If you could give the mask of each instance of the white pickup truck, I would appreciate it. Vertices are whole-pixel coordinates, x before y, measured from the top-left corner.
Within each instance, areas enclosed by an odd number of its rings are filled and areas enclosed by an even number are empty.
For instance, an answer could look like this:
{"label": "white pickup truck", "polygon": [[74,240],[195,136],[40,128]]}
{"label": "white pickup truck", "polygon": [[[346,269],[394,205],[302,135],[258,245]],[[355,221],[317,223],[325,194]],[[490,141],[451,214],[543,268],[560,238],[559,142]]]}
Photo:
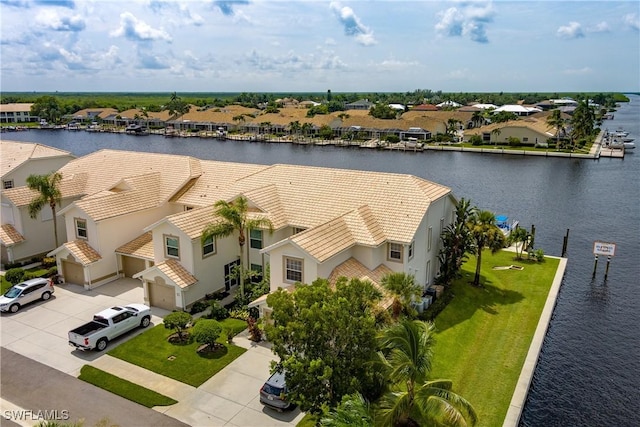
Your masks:
{"label": "white pickup truck", "polygon": [[68,344],[81,350],[92,350],[103,351],[107,346],[108,342],[127,332],[139,327],[145,328],[150,324],[151,316],[151,312],[148,306],[141,304],[130,304],[126,306],[115,306],[104,310],[94,315],[92,321],[72,330],[68,334]]}

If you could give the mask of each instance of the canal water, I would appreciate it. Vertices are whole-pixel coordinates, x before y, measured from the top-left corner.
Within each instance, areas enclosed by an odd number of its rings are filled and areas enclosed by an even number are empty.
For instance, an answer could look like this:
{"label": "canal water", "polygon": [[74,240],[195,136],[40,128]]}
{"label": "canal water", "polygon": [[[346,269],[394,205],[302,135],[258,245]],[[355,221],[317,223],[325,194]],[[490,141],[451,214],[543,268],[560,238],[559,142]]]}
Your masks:
{"label": "canal water", "polygon": [[[478,207],[519,220],[522,226],[536,226],[536,246],[551,255],[561,255],[564,234],[569,230],[568,265],[521,420],[521,426],[640,426],[640,178],[640,149],[630,150],[624,159],[587,160],[430,151],[419,153],[378,151],[367,149],[251,142],[223,141],[195,138],[172,138],[79,132],[32,130],[2,134],[2,139],[36,142],[68,150],[78,157],[104,148],[189,155],[199,158],[262,164],[286,163],[411,174],[449,186],[458,198],[465,197]],[[613,120],[605,121],[603,126],[613,130],[624,127],[640,146],[640,96],[632,95],[630,103],[622,104]],[[612,259],[607,280],[603,279],[606,260],[600,259],[596,277],[592,279],[594,241],[616,242],[616,254]]]}

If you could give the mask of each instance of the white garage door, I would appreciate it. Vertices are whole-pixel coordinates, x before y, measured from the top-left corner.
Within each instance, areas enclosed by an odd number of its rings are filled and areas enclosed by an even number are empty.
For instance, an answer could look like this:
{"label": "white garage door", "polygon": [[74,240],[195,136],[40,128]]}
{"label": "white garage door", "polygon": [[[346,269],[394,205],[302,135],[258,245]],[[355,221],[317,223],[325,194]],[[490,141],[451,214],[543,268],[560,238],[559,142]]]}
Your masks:
{"label": "white garage door", "polygon": [[174,288],[170,286],[159,283],[149,282],[149,300],[151,305],[168,310],[172,310],[176,308],[174,292]]}

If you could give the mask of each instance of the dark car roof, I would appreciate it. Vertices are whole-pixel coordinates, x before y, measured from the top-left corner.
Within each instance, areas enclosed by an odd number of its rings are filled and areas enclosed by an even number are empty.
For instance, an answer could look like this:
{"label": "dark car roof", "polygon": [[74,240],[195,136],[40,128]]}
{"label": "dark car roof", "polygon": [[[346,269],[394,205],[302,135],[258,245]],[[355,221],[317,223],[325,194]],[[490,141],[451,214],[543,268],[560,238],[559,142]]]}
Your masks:
{"label": "dark car roof", "polygon": [[275,372],[267,381],[266,383],[271,386],[282,388],[285,386],[285,376],[284,372],[280,373],[281,372]]}

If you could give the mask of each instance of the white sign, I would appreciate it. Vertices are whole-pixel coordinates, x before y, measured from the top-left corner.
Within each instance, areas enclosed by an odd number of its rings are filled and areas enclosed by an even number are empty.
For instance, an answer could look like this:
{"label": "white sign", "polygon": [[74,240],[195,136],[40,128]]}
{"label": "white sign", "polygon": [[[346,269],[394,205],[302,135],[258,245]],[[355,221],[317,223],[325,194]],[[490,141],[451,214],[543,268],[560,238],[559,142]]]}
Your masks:
{"label": "white sign", "polygon": [[613,256],[615,255],[616,244],[614,243],[600,242],[596,241],[595,243],[594,241],[594,247],[593,251],[594,255],[598,255]]}

